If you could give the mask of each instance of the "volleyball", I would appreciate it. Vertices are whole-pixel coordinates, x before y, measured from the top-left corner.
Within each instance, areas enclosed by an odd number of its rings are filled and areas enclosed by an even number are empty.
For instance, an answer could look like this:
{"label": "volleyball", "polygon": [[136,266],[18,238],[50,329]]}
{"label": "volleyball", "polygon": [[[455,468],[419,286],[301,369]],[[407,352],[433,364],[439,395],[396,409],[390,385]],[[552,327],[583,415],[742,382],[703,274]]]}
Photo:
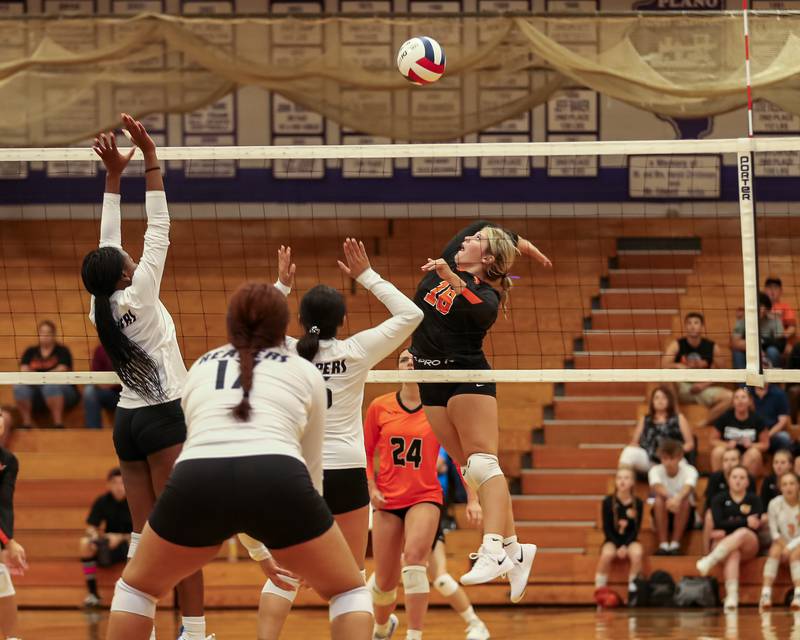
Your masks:
{"label": "volleyball", "polygon": [[444,48],[435,40],[426,36],[419,36],[407,40],[400,48],[398,53],[397,64],[400,73],[410,82],[417,85],[424,85],[438,81],[444,73],[446,62]]}

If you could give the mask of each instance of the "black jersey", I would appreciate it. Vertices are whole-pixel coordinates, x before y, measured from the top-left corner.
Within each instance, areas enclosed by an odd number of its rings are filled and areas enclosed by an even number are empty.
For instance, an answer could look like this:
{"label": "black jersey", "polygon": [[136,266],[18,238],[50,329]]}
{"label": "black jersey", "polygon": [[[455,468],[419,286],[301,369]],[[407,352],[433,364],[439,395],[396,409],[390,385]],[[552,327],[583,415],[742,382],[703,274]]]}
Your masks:
{"label": "black jersey", "polygon": [[741,502],[735,502],[729,492],[716,495],[711,505],[714,528],[724,530],[728,535],[743,527],[748,527],[747,518],[752,515],[760,516],[763,511],[760,498],[753,493],[746,493]]}
{"label": "black jersey", "polygon": [[690,345],[686,337],[683,337],[678,340],[679,349],[674,358],[674,362],[686,364],[691,361],[704,360],[708,363],[708,367],[711,368],[713,364],[713,360],[715,344],[712,340],[701,338],[697,347]]}
{"label": "black jersey", "polygon": [[[723,471],[719,470],[710,474],[707,485],[705,494],[704,509],[710,509],[714,498],[721,493],[727,493],[728,489],[728,485]],[[749,483],[747,492],[756,494],[756,482],[752,475],[748,474]]]}
{"label": "black jersey", "polygon": [[769,504],[773,499],[781,494],[779,487],[779,481],[776,475],[773,473],[763,479],[761,487],[760,496],[762,506],[765,511],[768,509]]}
{"label": "black jersey", "polygon": [[611,542],[618,547],[625,545],[629,545],[637,540],[641,524],[643,512],[643,503],[641,499],[635,496],[629,504],[624,504],[614,494],[604,497],[602,504],[602,512],[603,528],[606,542]]}
{"label": "black jersey", "polygon": [[[477,221],[457,233],[444,249],[441,257],[445,259],[453,270],[467,285],[458,296],[451,286],[440,278],[435,271],[425,274],[414,296],[414,301],[424,314],[424,319],[412,336],[411,352],[415,357],[452,362],[455,366],[473,366],[483,368],[488,366],[482,348],[485,335],[497,319],[500,300],[500,295],[492,286],[469,273],[457,269],[455,258],[466,236],[473,235],[486,226],[498,226],[485,221]],[[508,232],[516,244],[518,238],[514,233]]]}
{"label": "black jersey", "polygon": [[14,514],[13,501],[16,483],[19,467],[17,458],[8,450],[0,447],[0,542],[4,548],[7,540],[13,539],[14,533]]}

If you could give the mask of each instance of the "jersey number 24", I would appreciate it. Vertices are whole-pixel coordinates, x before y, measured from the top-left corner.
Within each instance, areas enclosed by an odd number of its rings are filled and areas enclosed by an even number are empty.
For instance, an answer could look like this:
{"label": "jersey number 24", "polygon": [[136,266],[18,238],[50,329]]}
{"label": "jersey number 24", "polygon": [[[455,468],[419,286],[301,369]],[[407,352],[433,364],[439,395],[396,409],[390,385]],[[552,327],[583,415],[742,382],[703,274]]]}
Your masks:
{"label": "jersey number 24", "polygon": [[424,298],[425,302],[434,307],[443,315],[449,314],[453,304],[456,294],[449,283],[445,281],[441,281],[438,285],[428,292]]}
{"label": "jersey number 24", "polygon": [[405,467],[408,463],[413,464],[414,468],[419,468],[422,461],[422,439],[418,438],[413,438],[408,443],[404,437],[396,436],[390,438],[390,443],[393,447],[392,454],[394,465]]}

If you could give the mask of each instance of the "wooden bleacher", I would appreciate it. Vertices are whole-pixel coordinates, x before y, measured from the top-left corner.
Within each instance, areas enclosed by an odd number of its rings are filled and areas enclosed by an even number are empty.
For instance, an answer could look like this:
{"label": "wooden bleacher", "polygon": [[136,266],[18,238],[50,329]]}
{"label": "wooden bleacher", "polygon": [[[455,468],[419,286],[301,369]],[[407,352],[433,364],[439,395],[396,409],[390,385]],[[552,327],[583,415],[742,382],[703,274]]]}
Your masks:
{"label": "wooden bleacher", "polygon": [[[682,331],[682,314],[695,309],[705,312],[709,335],[726,348],[734,320],[730,311],[741,305],[741,267],[738,225],[700,218],[651,221],[626,218],[555,218],[505,220],[554,259],[555,267],[548,271],[521,259],[513,270],[520,277],[512,294],[512,314],[499,319],[486,344],[496,368],[561,368],[566,366],[598,368],[657,367],[663,346]],[[590,603],[601,533],[598,527],[600,497],[607,493],[620,448],[627,443],[653,385],[605,383],[500,385],[501,461],[508,475],[519,481],[514,503],[520,534],[540,546],[526,603]],[[382,306],[360,289],[353,292],[335,264],[344,235],[360,236],[368,244],[375,269],[412,295],[421,263],[436,252],[457,228],[454,219],[383,219],[291,221],[279,220],[174,221],[169,259],[162,287],[162,299],[173,314],[187,362],[225,340],[224,311],[228,294],[244,279],[275,279],[277,245],[290,242],[299,268],[295,293],[290,300],[295,319],[299,296],[320,281],[345,290],[349,312],[344,333],[362,330],[387,316]],[[110,432],[81,430],[82,412],[76,409],[67,416],[69,429],[17,431],[10,444],[22,463],[17,498],[17,537],[27,546],[32,570],[16,581],[21,604],[28,606],[78,606],[84,593],[76,546],[90,502],[102,490],[105,473],[115,462]],[[19,353],[34,341],[38,320],[55,319],[61,339],[73,350],[76,370],[87,370],[95,333],[87,320],[88,302],[77,271],[82,255],[94,246],[98,226],[94,220],[4,223],[0,280],[0,370],[16,370]],[[254,606],[262,578],[239,548],[240,562],[228,563],[222,556],[205,572],[209,606]],[[616,239],[627,236],[701,236],[701,254],[666,254],[616,251]],[[791,244],[771,237],[761,248],[761,273],[782,275],[786,299],[794,303],[800,282],[795,282]],[[467,568],[466,555],[480,544],[480,534],[468,528],[459,512],[460,529],[449,535],[450,572],[457,575]],[[676,578],[693,574],[700,533],[692,532],[685,545],[686,557],[647,559],[645,570],[664,568]],[[742,568],[742,601],[756,601],[763,559]],[[506,603],[507,585],[497,584],[470,589],[475,603]],[[125,221],[123,236],[132,255],[140,254],[143,222]],[[701,470],[708,470],[707,430],[698,429]],[[117,573],[101,570],[100,586],[107,597]],[[367,385],[366,400],[393,389],[392,385]],[[690,423],[698,425],[704,416],[698,407],[685,407]],[[626,571],[615,567],[610,583],[619,587],[627,581]],[[641,538],[648,550],[655,546],[649,523]],[[307,591],[298,598],[301,605],[319,603]],[[10,388],[0,389],[0,403],[10,403]],[[300,331],[293,319],[290,333]]]}

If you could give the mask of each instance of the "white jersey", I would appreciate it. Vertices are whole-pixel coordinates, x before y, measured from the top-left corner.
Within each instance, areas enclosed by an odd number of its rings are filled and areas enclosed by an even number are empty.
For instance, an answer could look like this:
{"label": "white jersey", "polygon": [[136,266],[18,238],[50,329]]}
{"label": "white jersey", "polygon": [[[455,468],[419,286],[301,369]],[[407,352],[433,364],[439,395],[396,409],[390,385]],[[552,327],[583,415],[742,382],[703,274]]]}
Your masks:
{"label": "white jersey", "polygon": [[238,351],[229,344],[208,352],[197,360],[189,371],[184,388],[182,404],[187,424],[187,439],[175,464],[191,459],[236,457],[275,454],[291,456],[305,462],[316,490],[322,493],[322,444],[324,433],[326,397],[323,379],[315,367],[284,346],[262,350],[256,354],[252,388],[249,397],[252,410],[249,421],[238,421],[231,412],[242,400]]}
{"label": "white jersey", "polygon": [[786,502],[782,496],[777,496],[770,501],[768,508],[768,518],[771,536],[773,541],[781,539],[786,543],[788,548],[792,549],[800,545],[800,505],[790,506]]}
{"label": "white jersey", "polygon": [[[393,316],[375,327],[358,333],[344,340],[333,339],[320,341],[319,350],[313,362],[322,374],[325,381],[328,407],[323,448],[324,469],[362,468],[366,467],[362,414],[364,387],[368,373],[374,366],[402,345],[409,337],[422,320],[423,314],[415,304],[392,284],[384,280],[372,269],[368,269],[356,279],[383,303]],[[297,339],[287,337],[287,344],[294,350]]]}
{"label": "white jersey", "polygon": [[[177,340],[175,325],[169,313],[159,298],[161,281],[168,250],[170,221],[165,193],[161,191],[147,191],[145,202],[147,217],[147,229],[145,233],[143,253],[129,287],[115,292],[110,298],[112,313],[125,335],[145,351],[157,364],[160,381],[166,396],[164,400],[154,402],[143,398],[132,389],[123,384],[118,406],[127,410],[166,401],[172,401],[181,397],[186,370]],[[121,249],[120,194],[105,193],[102,210],[100,247],[111,246]],[[94,324],[94,297],[91,298],[90,319]]]}

